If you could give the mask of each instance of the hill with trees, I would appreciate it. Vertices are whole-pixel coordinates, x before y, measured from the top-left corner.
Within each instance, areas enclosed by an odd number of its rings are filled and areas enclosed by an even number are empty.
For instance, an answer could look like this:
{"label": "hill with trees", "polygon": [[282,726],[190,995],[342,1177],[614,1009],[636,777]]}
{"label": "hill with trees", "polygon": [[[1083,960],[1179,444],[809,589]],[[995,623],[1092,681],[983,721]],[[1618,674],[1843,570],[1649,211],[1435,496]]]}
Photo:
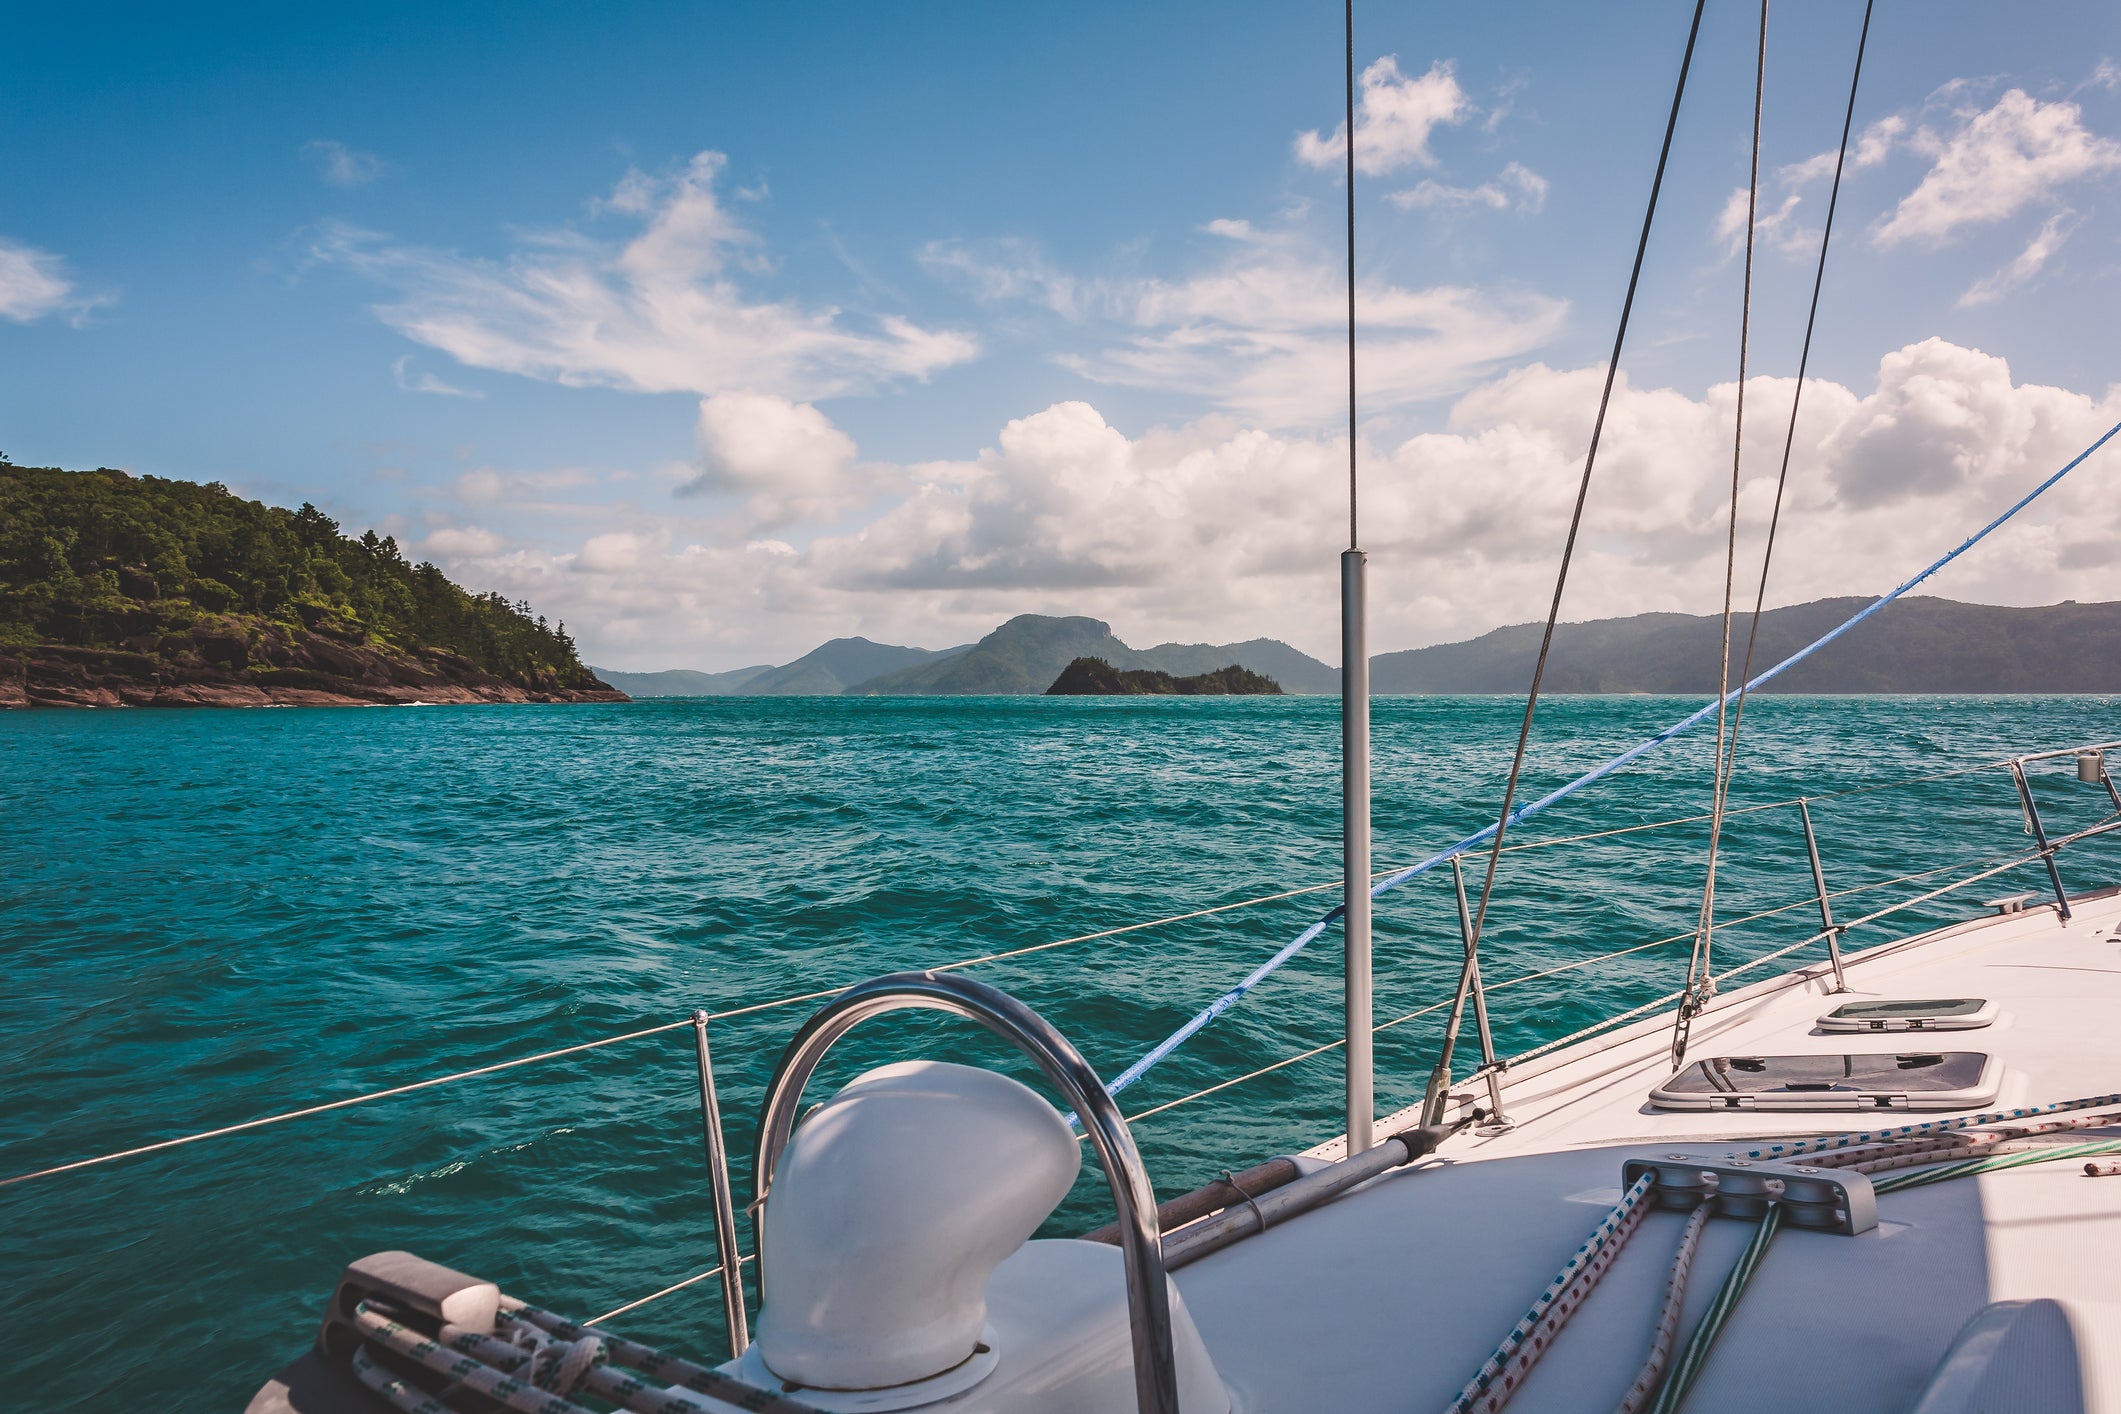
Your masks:
{"label": "hill with trees", "polygon": [[218,483],[196,484],[104,468],[83,473],[0,463],[0,705],[312,705],[407,702],[620,701],[625,697],[582,665],[564,628],[497,594],[468,593],[430,563],[409,563],[393,538],[369,532],[353,539],[311,504],[292,511],[240,498]]}

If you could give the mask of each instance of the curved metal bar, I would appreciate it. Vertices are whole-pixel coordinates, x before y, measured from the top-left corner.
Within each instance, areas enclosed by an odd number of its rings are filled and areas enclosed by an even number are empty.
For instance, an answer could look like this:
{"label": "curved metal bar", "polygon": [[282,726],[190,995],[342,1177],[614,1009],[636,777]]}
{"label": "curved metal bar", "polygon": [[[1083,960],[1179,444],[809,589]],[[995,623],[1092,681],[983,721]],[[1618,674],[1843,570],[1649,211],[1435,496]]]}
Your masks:
{"label": "curved metal bar", "polygon": [[[777,1164],[790,1139],[804,1088],[828,1049],[863,1020],[899,1009],[933,1009],[973,1020],[1028,1055],[1080,1115],[1114,1195],[1126,1281],[1138,1410],[1143,1414],[1179,1414],[1169,1301],[1154,1192],[1121,1112],[1090,1065],[1066,1038],[1033,1010],[1001,990],[963,976],[917,971],[883,975],[845,990],[806,1022],[781,1057],[762,1106],[754,1170],[754,1214],[768,1198]],[[762,1294],[768,1277],[763,1241],[757,1246]],[[762,1221],[754,1237],[763,1239]]]}

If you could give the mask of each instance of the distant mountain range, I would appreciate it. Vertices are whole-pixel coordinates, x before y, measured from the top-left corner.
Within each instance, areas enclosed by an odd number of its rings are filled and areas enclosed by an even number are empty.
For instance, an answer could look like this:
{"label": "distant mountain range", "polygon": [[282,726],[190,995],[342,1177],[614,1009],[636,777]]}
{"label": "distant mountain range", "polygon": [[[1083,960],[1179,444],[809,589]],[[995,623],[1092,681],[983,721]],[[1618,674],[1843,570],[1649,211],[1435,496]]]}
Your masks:
{"label": "distant mountain range", "polygon": [[[1275,639],[1256,639],[1225,645],[1167,643],[1137,651],[1116,638],[1106,623],[1090,618],[1022,615],[972,644],[937,651],[877,644],[861,638],[835,639],[789,664],[718,673],[593,671],[630,695],[1023,695],[1043,693],[1072,660],[1094,656],[1116,668],[1193,676],[1233,665],[1276,679],[1291,694],[1330,695],[1339,692],[1338,670]],[[1833,694],[2014,693],[2121,693],[2121,602],[2008,608],[1917,596],[1896,602],[1766,687],[1769,692]],[[1556,693],[1713,694],[1721,616],[1654,613],[1558,626],[1543,690]],[[1537,655],[1541,625],[1503,627],[1468,641],[1378,655],[1371,659],[1372,690],[1379,695],[1523,693]],[[1869,600],[1838,597],[1764,612],[1753,663],[1756,672],[1782,659],[1849,618]],[[1737,680],[1751,615],[1739,613],[1734,620],[1731,672]]]}
{"label": "distant mountain range", "polygon": [[[1766,686],[1763,691],[1804,694],[2121,693],[2121,603],[2065,604],[2028,608],[1974,605],[1929,596],[1899,600]],[[1657,613],[1558,626],[1542,691],[1561,693],[1714,694],[1722,617]],[[1543,626],[1528,624],[1503,628],[1464,642],[1380,655],[1371,659],[1374,694],[1522,694],[1530,679]],[[1753,660],[1755,673],[1805,647],[1872,601],[1850,597],[1821,600],[1764,612]],[[1731,672],[1734,685],[1742,669],[1750,614],[1734,615]]]}
{"label": "distant mountain range", "polygon": [[1030,695],[1043,694],[1072,660],[1099,657],[1118,669],[1159,671],[1183,678],[1237,665],[1272,678],[1289,693],[1330,694],[1338,691],[1338,671],[1278,640],[1260,639],[1225,645],[1168,643],[1137,651],[1115,637],[1108,624],[1092,618],[1021,615],[972,644],[936,651],[878,644],[863,638],[836,638],[786,665],[709,674],[684,671],[649,673],[602,672],[603,678],[634,697],[708,695]]}

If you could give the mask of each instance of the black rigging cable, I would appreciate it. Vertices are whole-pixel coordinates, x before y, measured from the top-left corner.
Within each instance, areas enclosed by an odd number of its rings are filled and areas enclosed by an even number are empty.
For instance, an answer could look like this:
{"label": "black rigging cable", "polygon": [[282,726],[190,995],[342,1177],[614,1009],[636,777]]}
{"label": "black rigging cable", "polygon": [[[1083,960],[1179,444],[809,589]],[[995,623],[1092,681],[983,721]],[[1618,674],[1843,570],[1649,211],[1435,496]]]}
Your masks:
{"label": "black rigging cable", "polygon": [[1688,36],[1618,326],[1560,564],[1494,837],[1489,851],[1477,908],[1472,919],[1468,958],[1477,949],[1522,768],[1569,569],[1582,518],[1642,269],[1706,1],[1698,0]]}
{"label": "black rigging cable", "polygon": [[[1760,620],[1774,552],[1806,374],[1822,292],[1824,274],[1852,126],[1874,1],[1866,1],[1819,252],[1792,402],[1749,629],[1739,691],[1735,700],[1728,751],[1721,751],[1717,800],[1727,797],[1730,774],[1734,772],[1738,740],[1748,696]],[[1712,822],[1709,884],[1703,910],[1703,927],[1710,926],[1717,839],[1721,825],[1720,811]],[[1674,1053],[1683,1045],[1683,1030]],[[1728,642],[1724,654],[1728,663]]]}
{"label": "black rigging cable", "polygon": [[1726,575],[1722,609],[1716,742],[1713,760],[1710,836],[1701,902],[1689,964],[1687,996],[1680,1006],[1673,1048],[1674,1067],[1680,1063],[1689,1016],[1713,989],[1712,959],[1715,893],[1720,836],[1727,799],[1729,752],[1735,749],[1735,739],[1726,735],[1726,716],[1730,701],[1730,656],[1743,443],[1744,410],[1749,357],[1750,325],[1757,233],[1757,214],[1769,0],[1760,0],[1741,304],[1741,321],[1734,419],[1733,455],[1727,525]]}

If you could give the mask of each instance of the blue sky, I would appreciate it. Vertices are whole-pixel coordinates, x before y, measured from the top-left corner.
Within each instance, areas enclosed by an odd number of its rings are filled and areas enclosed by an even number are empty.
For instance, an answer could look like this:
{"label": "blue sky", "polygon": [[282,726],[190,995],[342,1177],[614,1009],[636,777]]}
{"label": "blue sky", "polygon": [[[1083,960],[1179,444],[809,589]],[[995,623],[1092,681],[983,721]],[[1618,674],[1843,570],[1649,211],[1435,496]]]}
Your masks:
{"label": "blue sky", "polygon": [[[16,461],[199,478],[390,531],[469,585],[521,595],[568,622],[592,661],[625,668],[779,661],[839,632],[940,646],[1022,611],[1097,613],[1133,642],[1279,635],[1331,659],[1339,508],[1340,10],[1307,5],[431,6],[16,9],[0,125],[0,444]],[[1364,285],[1364,459],[1382,648],[1451,639],[1541,612],[1690,6],[1358,6],[1358,270]],[[1771,603],[1883,588],[2121,417],[2111,329],[2121,305],[2121,11],[2091,3],[2018,7],[1883,0],[1875,20],[1856,129]],[[1716,606],[1740,292],[1730,201],[1746,174],[1754,7],[1711,5],[1569,616]],[[1785,1],[1773,7],[1742,537],[1757,537],[1779,455],[1817,232],[1861,6]],[[1938,589],[2000,603],[2107,597],[2114,499],[2094,464],[2083,488]]]}

